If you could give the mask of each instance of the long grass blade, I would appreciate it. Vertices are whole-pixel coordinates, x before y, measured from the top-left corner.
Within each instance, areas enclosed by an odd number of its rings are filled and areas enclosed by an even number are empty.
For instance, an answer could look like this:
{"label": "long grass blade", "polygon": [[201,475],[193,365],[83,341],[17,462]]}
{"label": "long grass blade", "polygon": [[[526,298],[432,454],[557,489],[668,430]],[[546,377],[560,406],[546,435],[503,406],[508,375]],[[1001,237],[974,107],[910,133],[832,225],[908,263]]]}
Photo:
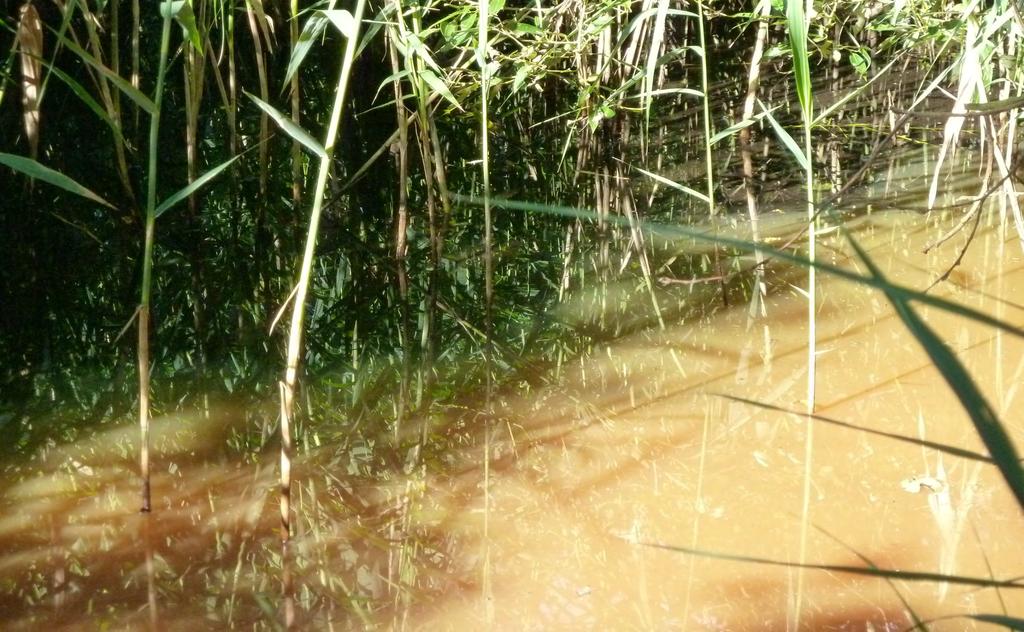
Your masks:
{"label": "long grass blade", "polygon": [[694,197],[704,203],[708,203],[710,200],[706,195],[693,189],[657,174],[639,167],[633,166],[636,170],[651,178],[655,181]]}
{"label": "long grass blade", "polygon": [[54,75],[59,79],[92,111],[107,125],[116,136],[121,136],[121,131],[104,109],[91,95],[86,88],[66,73],[55,66],[47,64],[48,71]]}
{"label": "long grass blade", "polygon": [[807,22],[804,7],[804,0],[786,0],[787,29],[789,36],[794,68],[794,77],[800,106],[808,121],[811,120],[812,104],[811,86],[807,45]]}
{"label": "long grass blade", "polygon": [[946,574],[921,571],[909,571],[863,566],[800,563],[750,556],[736,555],[653,542],[639,542],[643,546],[715,559],[778,567],[843,573],[878,578],[886,578],[904,581],[946,583],[984,588],[993,588],[1024,589],[1024,583],[1014,580],[999,580],[988,578]]}
{"label": "long grass blade", "polygon": [[729,400],[754,406],[767,410],[793,415],[806,417],[812,420],[835,426],[858,431],[875,436],[879,436],[922,447],[931,449],[965,459],[988,463],[994,463],[991,458],[983,454],[970,450],[950,445],[889,432],[877,430],[854,424],[818,414],[809,415],[805,413],[742,397],[720,393],[719,396]]}
{"label": "long grass blade", "polygon": [[88,52],[72,41],[60,34],[56,34],[63,45],[73,52],[84,62],[95,69],[112,83],[146,113],[152,115],[156,112],[156,103],[126,80],[98,61]]}
{"label": "long grass blade", "polygon": [[[1019,456],[1008,433],[998,418],[997,414],[977,387],[971,377],[952,351],[915,312],[905,299],[888,290],[882,288],[901,319],[921,345],[956,395],[973,423],[975,428],[1022,509],[1024,509],[1024,469],[1021,465]],[[850,243],[873,277],[884,283],[885,277],[852,236],[848,236]]]}
{"label": "long grass blade", "polygon": [[419,75],[433,90],[456,108],[457,110],[462,111],[463,109],[461,105],[451,92],[443,80],[432,70],[428,68],[422,70]]}
{"label": "long grass blade", "polygon": [[976,614],[970,615],[963,615],[967,618],[982,622],[1000,625],[1015,632],[1024,632],[1024,618],[1016,617],[1005,615]]}
{"label": "long grass blade", "polygon": [[305,58],[324,31],[329,22],[328,17],[318,12],[310,16],[306,22],[297,42],[292,51],[287,68],[283,84],[287,85],[293,75],[297,72]]}
{"label": "long grass blade", "polygon": [[[668,225],[656,223],[645,223],[648,232],[668,239],[690,239],[704,243],[716,243],[749,252],[759,249],[768,257],[806,267],[813,267],[835,277],[869,287],[889,291],[907,301],[917,301],[995,328],[1020,338],[1024,339],[1024,330],[984,312],[953,302],[949,300],[868,275],[864,275],[821,261],[812,262],[805,257],[762,244],[758,244],[745,240],[721,236],[699,229],[676,225]],[[597,214],[589,210],[573,207],[507,200],[493,196],[490,203],[496,207],[517,210],[539,212],[569,218],[597,221]],[[451,199],[462,203],[480,205],[483,201],[473,196],[453,194]],[[628,228],[628,219],[611,216],[603,218],[605,222]]]}
{"label": "long grass blade", "polygon": [[767,111],[754,115],[750,118],[742,120],[715,134],[711,138],[709,142],[712,145],[716,144],[722,140],[758,122],[768,114]]}
{"label": "long grass blade", "polygon": [[808,159],[795,140],[775,118],[760,100],[758,102],[761,107],[763,112],[763,116],[767,118],[773,129],[789,152],[797,162],[801,169],[806,172],[809,167]]}
{"label": "long grass blade", "polygon": [[162,202],[154,211],[155,218],[159,218],[163,213],[171,208],[178,203],[186,199],[204,186],[210,181],[215,178],[237,160],[242,156],[240,155],[230,159],[211,169],[188,185],[175,193]]}
{"label": "long grass blade", "polygon": [[[926,630],[927,629],[912,606],[907,600],[891,578],[884,578],[887,583],[913,621],[916,629]],[[859,551],[850,546],[831,533],[820,526],[816,526],[817,530],[850,552],[862,561],[867,567],[874,568],[878,568],[874,561]]]}
{"label": "long grass blade", "polygon": [[117,208],[89,189],[69,177],[64,175],[29,158],[6,153],[0,153],[0,163],[9,167],[32,178],[52,185],[67,191],[86,198],[112,209]]}
{"label": "long grass blade", "polygon": [[279,127],[289,135],[294,140],[300,143],[308,149],[320,159],[326,158],[327,154],[323,145],[320,143],[301,127],[297,125],[286,115],[258,97],[248,92],[244,93],[251,99],[267,114],[277,123]]}

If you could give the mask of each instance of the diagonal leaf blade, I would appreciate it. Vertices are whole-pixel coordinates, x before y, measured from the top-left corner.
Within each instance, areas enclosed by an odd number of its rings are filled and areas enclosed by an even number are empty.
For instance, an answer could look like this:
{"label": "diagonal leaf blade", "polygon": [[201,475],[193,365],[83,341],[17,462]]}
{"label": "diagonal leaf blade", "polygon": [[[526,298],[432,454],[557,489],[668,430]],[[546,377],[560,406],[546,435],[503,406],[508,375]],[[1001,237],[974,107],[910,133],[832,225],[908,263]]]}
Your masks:
{"label": "diagonal leaf blade", "polygon": [[284,84],[288,84],[293,76],[298,70],[312,47],[323,33],[328,23],[328,18],[318,12],[310,16],[303,28],[298,41],[292,51],[285,77]]}
{"label": "diagonal leaf blade", "polygon": [[455,98],[447,86],[432,69],[427,68],[419,73],[421,78],[438,94],[460,111],[463,110],[462,106]]}
{"label": "diagonal leaf blade", "polygon": [[98,61],[90,54],[73,41],[57,33],[62,44],[77,55],[81,60],[94,68],[118,88],[123,93],[144,111],[148,114],[152,115],[156,113],[156,105],[152,100],[122,77],[103,64]]}
{"label": "diagonal leaf blade", "polygon": [[250,93],[244,93],[251,99],[278,124],[278,126],[290,136],[294,140],[303,145],[319,158],[324,159],[327,157],[326,151],[320,143],[301,127],[293,122],[290,118],[269,104]]}
{"label": "diagonal leaf blade", "polygon": [[758,102],[763,111],[763,115],[768,119],[775,132],[797,162],[802,170],[806,172],[810,168],[808,160],[803,151],[792,137],[781,125],[759,99]]}
{"label": "diagonal leaf blade", "polygon": [[1016,589],[1024,589],[1024,583],[1011,580],[998,580],[989,578],[918,571],[893,570],[869,566],[862,566],[823,564],[806,564],[751,556],[737,555],[651,542],[638,542],[643,546],[709,558],[753,564],[789,568],[799,568],[880,578],[896,579],[906,581],[946,583],[987,588],[994,587]]}
{"label": "diagonal leaf blade", "polygon": [[1020,632],[1024,631],[1024,618],[1016,617],[1005,615],[979,614],[974,614],[970,615],[964,615],[968,618],[978,621],[1002,626],[1014,632]]}
{"label": "diagonal leaf blade", "polygon": [[103,205],[112,209],[117,208],[98,195],[69,177],[38,162],[29,158],[6,153],[0,153],[0,163],[37,180],[47,183]]}
{"label": "diagonal leaf blade", "polygon": [[633,167],[637,170],[658,182],[667,186],[694,197],[705,203],[709,201],[707,196],[693,189],[657,174],[638,167]]}
{"label": "diagonal leaf blade", "polygon": [[767,111],[762,113],[753,115],[751,118],[742,120],[713,135],[709,141],[709,144],[714,145],[726,138],[756,123],[761,119],[768,115]]}
{"label": "diagonal leaf blade", "polygon": [[[916,313],[906,299],[883,287],[883,291],[901,319],[924,349],[933,363],[954,392],[972,421],[978,434],[1020,506],[1024,509],[1024,469],[1011,439],[994,410],[980,391],[967,371],[949,348]],[[885,277],[852,236],[848,236],[848,240],[873,277],[886,284]]]}
{"label": "diagonal leaf blade", "polygon": [[217,176],[242,156],[238,155],[211,169],[187,186],[170,196],[155,209],[153,218],[157,218],[176,204],[185,199],[191,195]]}
{"label": "diagonal leaf blade", "polygon": [[341,9],[335,9],[331,10],[324,10],[323,13],[338,30],[341,34],[347,38],[351,38],[357,31],[357,25],[353,16],[349,11]]}
{"label": "diagonal leaf blade", "polygon": [[[938,296],[855,272],[820,260],[811,261],[802,256],[761,243],[709,233],[699,228],[646,222],[645,227],[651,234],[676,239],[692,239],[699,242],[724,245],[748,252],[758,249],[769,257],[806,267],[811,266],[832,276],[869,287],[890,290],[895,296],[929,305],[998,329],[1016,337],[1024,339],[1024,330],[989,314]],[[595,221],[599,220],[597,213],[582,208],[518,201],[492,197],[491,202],[494,206],[514,210],[540,212],[563,217]],[[476,197],[452,193],[452,199],[464,203],[480,205],[483,201]],[[621,217],[612,216],[601,219],[629,229],[629,219]]]}

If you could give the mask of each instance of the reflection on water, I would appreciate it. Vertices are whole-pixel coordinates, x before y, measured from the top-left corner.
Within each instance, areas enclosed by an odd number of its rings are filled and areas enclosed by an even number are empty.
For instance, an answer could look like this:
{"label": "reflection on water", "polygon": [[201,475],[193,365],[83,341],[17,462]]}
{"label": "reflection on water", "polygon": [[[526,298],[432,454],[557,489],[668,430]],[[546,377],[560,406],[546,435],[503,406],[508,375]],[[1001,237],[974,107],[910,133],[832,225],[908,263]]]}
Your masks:
{"label": "reflection on water", "polygon": [[[784,630],[794,614],[796,570],[680,553],[644,545],[651,543],[789,562],[798,560],[806,420],[794,411],[804,410],[806,302],[795,288],[782,284],[767,298],[768,320],[748,325],[745,307],[620,339],[590,359],[563,368],[564,384],[549,392],[508,400],[492,426],[489,479],[485,490],[482,442],[450,450],[422,472],[368,476],[364,467],[368,452],[313,452],[299,465],[295,494],[300,516],[292,551],[297,625],[316,629],[383,628],[613,629]],[[152,516],[137,516],[130,434],[109,433],[71,447],[51,447],[45,459],[6,473],[0,531],[0,609],[5,629],[129,627],[277,627],[281,618],[281,554],[273,528],[273,455],[248,463],[209,457],[238,415],[163,419],[155,448],[168,466],[154,481],[156,504]],[[1007,580],[1024,573],[1024,518],[992,465],[928,447],[936,443],[984,454],[984,449],[955,398],[880,293],[820,276],[818,413],[832,421],[815,421],[808,561],[815,564],[878,567]],[[937,629],[961,630],[975,624],[953,615],[1006,612],[1024,616],[1022,592],[926,582],[893,581],[820,570],[807,572],[802,621],[804,629],[903,630],[918,617]],[[984,222],[959,268],[933,291],[1018,325],[1024,322],[1024,266],[1015,235],[1000,230],[994,214]],[[958,221],[952,215],[889,211],[857,219],[856,237],[894,282],[925,289],[953,262],[966,237],[923,255],[921,250]],[[1015,407],[1024,369],[1024,342],[930,308],[920,312],[944,336],[1016,437],[1021,433]],[[823,258],[858,269],[836,233],[823,238]]]}
{"label": "reflection on water", "polygon": [[[785,629],[794,597],[795,571],[672,553],[635,544],[650,542],[784,561],[798,558],[805,421],[795,415],[722,397],[735,395],[783,409],[802,412],[805,374],[804,303],[793,290],[769,298],[770,325],[747,328],[743,310],[654,335],[638,336],[609,348],[603,359],[581,368],[573,395],[522,403],[510,432],[515,437],[514,454],[498,460],[491,488],[491,559],[494,620],[529,629],[560,627],[681,629],[688,620],[695,629]],[[879,567],[1009,579],[1024,569],[1021,514],[993,466],[850,428],[822,423],[815,428],[809,560],[819,564]],[[820,310],[818,412],[852,426],[984,452],[969,422],[931,364],[882,297],[863,288],[824,280]],[[804,625],[810,629],[905,629],[912,624],[902,600],[922,619],[981,612],[1023,612],[1024,602],[1017,590],[996,591],[939,584],[897,582],[816,571],[809,576]],[[1016,239],[989,227],[975,241],[955,279],[935,291],[1018,324],[1024,321],[1022,308],[993,297],[1015,297],[1024,283],[1024,272]],[[862,220],[857,237],[897,283],[926,288],[957,253],[918,254],[951,223],[910,213],[887,213]],[[1024,361],[1021,341],[931,310],[922,310],[948,341],[1015,432],[1011,414]],[[421,606],[416,620],[457,630],[484,623],[485,610],[478,590],[464,590]],[[455,495],[479,495],[476,476],[451,480]],[[962,619],[935,623],[933,629],[964,629],[969,623]],[[464,544],[479,533],[479,516],[462,530]],[[843,247],[835,240],[830,256],[850,266]],[[683,359],[678,367],[669,350]]]}

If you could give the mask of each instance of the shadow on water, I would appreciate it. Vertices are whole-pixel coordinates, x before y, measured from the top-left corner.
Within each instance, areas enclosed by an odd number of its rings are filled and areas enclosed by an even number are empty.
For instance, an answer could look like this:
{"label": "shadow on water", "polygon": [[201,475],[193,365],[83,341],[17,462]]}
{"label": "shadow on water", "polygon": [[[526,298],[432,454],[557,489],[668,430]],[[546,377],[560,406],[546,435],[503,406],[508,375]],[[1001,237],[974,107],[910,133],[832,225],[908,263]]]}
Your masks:
{"label": "shadow on water", "polygon": [[[557,393],[511,405],[508,436],[491,462],[489,554],[494,620],[521,622],[523,629],[644,627],[675,630],[688,622],[700,629],[785,629],[792,605],[795,571],[711,558],[691,558],[636,546],[639,541],[790,562],[797,559],[805,422],[800,414],[805,374],[805,304],[791,288],[770,296],[767,323],[748,327],[743,308],[659,332],[628,336],[602,349]],[[864,557],[877,567],[981,578],[1014,578],[1024,560],[1016,542],[1020,511],[994,467],[939,446],[984,451],[964,413],[937,371],[885,302],[867,289],[824,280],[819,318],[819,412],[843,424],[817,424],[812,475],[811,522],[824,531],[813,537],[809,557],[816,564],[864,567]],[[1021,612],[1019,588],[1000,591],[943,583],[908,583],[817,571],[809,581],[808,629],[904,629],[914,624],[903,599],[922,620],[984,612]],[[919,254],[958,220],[950,215],[889,212],[860,219],[856,234],[890,278],[910,287],[927,288],[956,259],[957,249]],[[991,222],[979,233],[954,277],[934,291],[1015,324],[1024,322],[1024,310],[1012,301],[1024,279],[1017,237]],[[1001,413],[1012,412],[1017,380],[1024,368],[1021,341],[933,310],[924,310]],[[424,603],[415,618],[430,627],[461,629],[484,624],[483,593],[475,591]],[[464,472],[449,482],[481,508],[480,477]],[[826,238],[830,263],[856,267],[842,241]],[[470,551],[482,548],[480,524],[466,530]],[[965,629],[971,622],[949,619],[931,625],[935,629]],[[454,533],[461,516],[443,525],[443,533]],[[761,406],[722,397],[741,393]]]}
{"label": "shadow on water", "polygon": [[[493,419],[486,481],[480,422],[432,420],[429,434],[446,438],[444,450],[427,450],[421,461],[397,453],[390,468],[370,466],[374,452],[388,451],[386,438],[364,436],[353,449],[310,448],[295,464],[296,533],[289,552],[295,627],[312,629],[393,628],[466,630],[496,622],[499,629],[620,629],[783,630],[792,616],[796,571],[643,547],[642,542],[792,562],[798,557],[804,433],[816,424],[812,479],[810,562],[818,564],[877,567],[1004,579],[1024,570],[1020,513],[993,466],[935,446],[985,452],[941,377],[878,293],[824,278],[819,319],[818,413],[839,424],[802,418],[806,344],[805,303],[797,288],[803,272],[772,262],[766,319],[749,324],[746,306],[699,308],[684,303],[665,329],[651,328],[642,315],[616,330],[591,358],[565,362],[555,388],[503,398]],[[228,406],[212,415],[175,415],[156,420],[154,446],[166,466],[154,477],[154,513],[138,515],[132,427],[101,432],[72,446],[53,446],[6,470],[0,502],[0,609],[5,629],[188,628],[281,628],[286,621],[272,451],[242,457],[221,447],[246,417]],[[914,623],[903,601],[923,620],[980,612],[1024,612],[1020,590],[997,590],[809,571],[803,628],[817,630],[903,630]],[[847,223],[889,277],[909,287],[926,288],[954,261],[965,237],[922,255],[922,250],[959,220],[957,212],[860,211]],[[1018,325],[1023,322],[1024,265],[1018,246],[991,211],[958,269],[933,291]],[[990,329],[925,308],[926,319],[943,335],[999,412],[1013,411],[1024,370],[1024,344]],[[822,257],[837,265],[859,267],[835,232],[822,238]],[[781,212],[765,219],[768,242],[800,230],[799,217]],[[586,323],[593,297],[578,296],[559,317]],[[950,618],[932,629],[965,629],[968,621]],[[715,227],[742,236],[743,223]],[[904,187],[896,177],[883,186]]]}

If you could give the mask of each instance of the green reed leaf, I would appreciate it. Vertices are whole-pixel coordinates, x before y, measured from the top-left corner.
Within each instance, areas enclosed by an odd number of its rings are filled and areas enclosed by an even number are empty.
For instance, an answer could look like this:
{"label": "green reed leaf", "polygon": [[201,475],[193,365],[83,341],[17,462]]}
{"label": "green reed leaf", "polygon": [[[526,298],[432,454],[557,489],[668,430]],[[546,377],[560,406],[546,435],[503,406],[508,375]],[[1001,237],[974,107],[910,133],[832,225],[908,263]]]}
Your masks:
{"label": "green reed leaf", "polygon": [[9,167],[34,179],[47,183],[103,205],[112,209],[117,208],[98,195],[69,177],[42,164],[29,158],[6,153],[0,153],[0,163]]}
{"label": "green reed leaf", "polygon": [[804,152],[790,134],[781,125],[759,99],[758,101],[764,115],[769,121],[773,129],[791,155],[792,155],[804,172],[810,168],[808,160]]}
{"label": "green reed leaf", "polygon": [[795,79],[798,97],[805,120],[809,121],[812,117],[812,100],[807,43],[807,21],[804,9],[803,0],[786,0],[786,13],[787,27],[793,60]]}
{"label": "green reed leaf", "polygon": [[756,123],[766,116],[768,112],[763,112],[759,114],[754,114],[751,118],[740,121],[713,135],[709,141],[710,144],[713,145],[730,136]]}
{"label": "green reed leaf", "polygon": [[90,54],[73,41],[55,32],[64,47],[72,51],[84,62],[95,69],[106,78],[139,107],[148,114],[153,115],[157,109],[154,101],[148,97],[126,80],[106,66],[98,61]]}
{"label": "green reed leaf", "polygon": [[203,45],[202,41],[191,4],[182,0],[169,0],[162,3],[160,8],[162,17],[164,15],[172,17],[181,26],[186,40],[190,43],[194,50],[201,52],[203,51]]}
{"label": "green reed leaf", "polygon": [[709,200],[707,196],[695,190],[664,177],[639,167],[633,167],[637,170],[658,182],[667,186],[694,197],[706,204]]}
{"label": "green reed leaf", "polygon": [[[905,299],[883,286],[883,291],[901,319],[924,349],[933,363],[956,395],[975,427],[978,434],[1021,507],[1024,508],[1024,470],[1010,436],[987,400],[979,390],[971,377],[952,351],[916,313]],[[848,236],[848,240],[873,277],[884,284],[887,283],[882,273],[852,236]]]}
{"label": "green reed leaf", "polygon": [[432,70],[428,68],[418,74],[434,91],[460,111],[464,109],[450,91],[448,87],[442,79]]}
{"label": "green reed leaf", "polygon": [[896,579],[906,581],[944,583],[989,588],[995,587],[1017,589],[1024,589],[1024,583],[1011,580],[998,580],[989,578],[937,573],[886,569],[869,566],[859,566],[824,564],[804,564],[751,556],[735,555],[658,543],[640,542],[642,546],[716,559],[787,568],[799,568],[880,578]]}
{"label": "green reed leaf", "polygon": [[329,21],[327,17],[318,11],[310,16],[306,22],[290,57],[284,81],[285,86],[289,83],[293,75],[297,72],[308,53],[323,33]]}
{"label": "green reed leaf", "polygon": [[1016,617],[1005,615],[977,614],[963,616],[978,621],[1002,626],[1014,632],[1024,632],[1024,618]]}
{"label": "green reed leaf", "polygon": [[320,143],[301,127],[292,121],[290,117],[281,112],[272,106],[249,92],[244,93],[251,99],[278,124],[278,126],[290,136],[294,140],[303,145],[318,157],[321,158],[326,158],[326,152],[324,148]]}
{"label": "green reed leaf", "polygon": [[242,156],[238,155],[211,169],[191,183],[169,197],[156,208],[154,212],[154,217],[157,218],[176,204],[185,199],[197,191],[227,168]]}
{"label": "green reed leaf", "polygon": [[[866,276],[819,260],[811,261],[805,257],[761,243],[718,235],[701,228],[645,222],[644,227],[649,234],[671,239],[691,239],[698,242],[723,245],[747,252],[759,250],[767,257],[807,267],[811,266],[830,275],[865,286],[892,292],[894,296],[932,306],[998,329],[1019,338],[1024,339],[1024,330],[986,313],[937,296],[871,276]],[[598,214],[590,210],[573,207],[510,200],[492,197],[491,204],[495,207],[541,213],[583,220],[598,221]],[[481,205],[482,201],[477,197],[453,193],[452,199],[461,203]],[[607,222],[629,229],[629,220],[622,217],[611,216],[600,219]]]}

